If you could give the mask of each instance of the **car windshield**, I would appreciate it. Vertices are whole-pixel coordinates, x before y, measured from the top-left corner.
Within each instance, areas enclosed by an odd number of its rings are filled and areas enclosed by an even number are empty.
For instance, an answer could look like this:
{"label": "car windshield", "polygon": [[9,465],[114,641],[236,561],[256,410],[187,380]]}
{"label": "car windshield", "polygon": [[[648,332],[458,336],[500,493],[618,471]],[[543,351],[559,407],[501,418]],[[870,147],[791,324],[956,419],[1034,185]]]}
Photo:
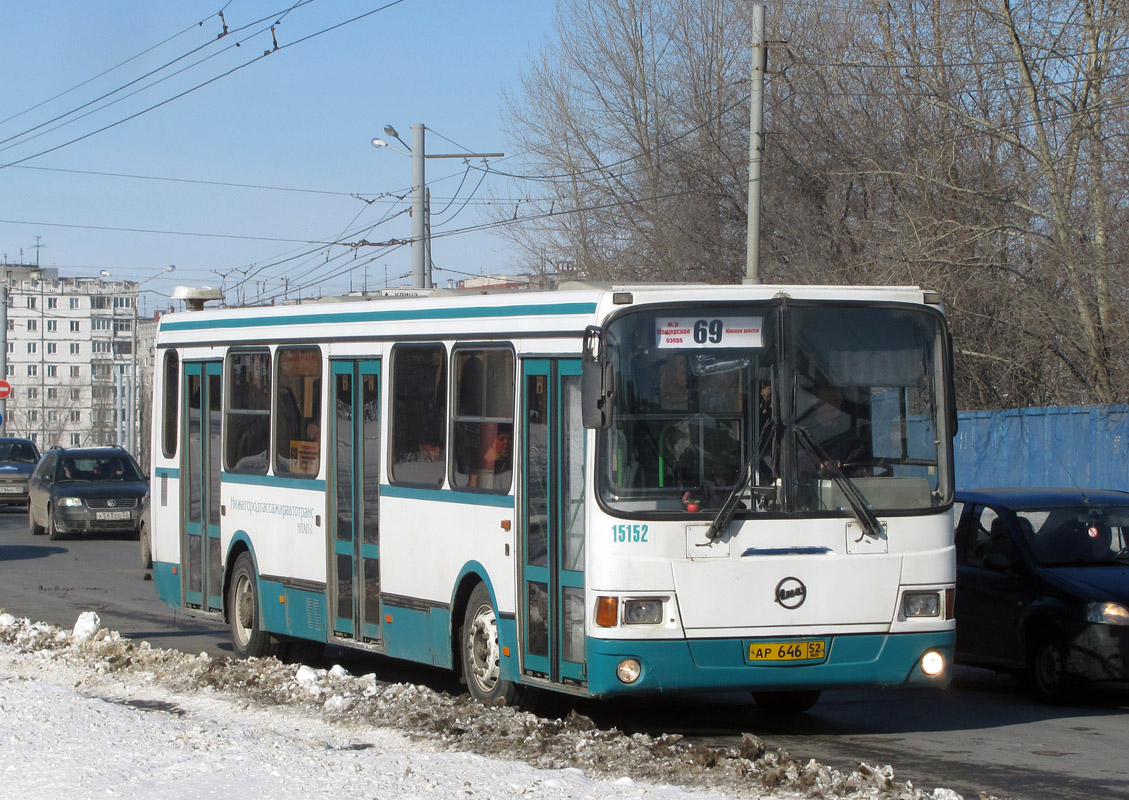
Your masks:
{"label": "car windshield", "polygon": [[1019,527],[1037,560],[1046,566],[1110,564],[1126,558],[1129,533],[1129,506],[1106,506],[1083,505],[1074,507],[1016,510]]}
{"label": "car windshield", "polygon": [[113,455],[109,456],[87,456],[65,457],[60,460],[57,476],[59,480],[114,481],[134,481],[141,480],[141,476],[131,460],[125,457]]}
{"label": "car windshield", "polygon": [[12,462],[35,463],[38,459],[35,450],[30,443],[24,442],[0,442],[0,462]]}

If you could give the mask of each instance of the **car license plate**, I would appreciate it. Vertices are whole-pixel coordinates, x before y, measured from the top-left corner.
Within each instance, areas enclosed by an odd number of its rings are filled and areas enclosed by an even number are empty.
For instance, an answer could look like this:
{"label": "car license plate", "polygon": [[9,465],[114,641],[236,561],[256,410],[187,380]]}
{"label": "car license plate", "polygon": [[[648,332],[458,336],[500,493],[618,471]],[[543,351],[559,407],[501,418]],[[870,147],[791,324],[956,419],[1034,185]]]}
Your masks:
{"label": "car license plate", "polygon": [[749,642],[747,653],[748,661],[753,663],[774,662],[787,662],[821,660],[826,658],[827,640],[797,640],[766,642]]}
{"label": "car license plate", "polygon": [[0,486],[0,494],[17,494],[22,492],[23,488],[19,486]]}
{"label": "car license plate", "polygon": [[98,511],[95,515],[96,519],[101,520],[125,520],[131,518],[131,511]]}

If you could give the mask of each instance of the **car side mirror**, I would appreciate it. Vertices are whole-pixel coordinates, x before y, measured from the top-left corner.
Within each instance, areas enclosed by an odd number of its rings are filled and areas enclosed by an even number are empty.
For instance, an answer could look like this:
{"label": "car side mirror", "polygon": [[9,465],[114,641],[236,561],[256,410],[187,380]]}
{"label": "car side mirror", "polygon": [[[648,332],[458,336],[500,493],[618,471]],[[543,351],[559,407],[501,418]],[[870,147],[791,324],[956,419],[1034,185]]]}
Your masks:
{"label": "car side mirror", "polygon": [[994,571],[1003,572],[1013,568],[1013,562],[1007,555],[997,552],[993,552],[984,556],[983,563],[985,567]]}

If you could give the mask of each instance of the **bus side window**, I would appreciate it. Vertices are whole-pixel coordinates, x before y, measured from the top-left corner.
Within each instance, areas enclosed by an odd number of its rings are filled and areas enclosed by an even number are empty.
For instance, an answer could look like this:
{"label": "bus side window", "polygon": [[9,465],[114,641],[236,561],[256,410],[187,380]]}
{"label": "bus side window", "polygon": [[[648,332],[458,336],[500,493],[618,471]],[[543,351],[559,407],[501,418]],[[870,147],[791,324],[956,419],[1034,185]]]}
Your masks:
{"label": "bus side window", "polygon": [[278,348],[277,362],[275,420],[275,471],[281,474],[315,476],[318,472],[320,461],[321,401],[321,353],[317,347]]}
{"label": "bus side window", "polygon": [[435,487],[442,486],[445,474],[445,449],[447,408],[446,353],[442,344],[398,345],[392,352],[392,394],[391,477],[394,482]]}
{"label": "bus side window", "polygon": [[180,370],[178,352],[170,350],[165,353],[164,362],[163,399],[162,409],[163,413],[162,426],[162,452],[167,459],[176,456],[179,430],[178,410],[179,406],[179,378]]}
{"label": "bus side window", "polygon": [[229,471],[256,474],[267,473],[270,423],[270,353],[264,351],[232,352],[228,359],[226,384],[228,391],[224,429],[225,441],[225,468]]}
{"label": "bus side window", "polygon": [[453,486],[504,492],[509,490],[512,480],[514,395],[514,358],[510,349],[459,349],[455,351],[454,364],[455,386],[452,420],[453,457],[452,482]]}

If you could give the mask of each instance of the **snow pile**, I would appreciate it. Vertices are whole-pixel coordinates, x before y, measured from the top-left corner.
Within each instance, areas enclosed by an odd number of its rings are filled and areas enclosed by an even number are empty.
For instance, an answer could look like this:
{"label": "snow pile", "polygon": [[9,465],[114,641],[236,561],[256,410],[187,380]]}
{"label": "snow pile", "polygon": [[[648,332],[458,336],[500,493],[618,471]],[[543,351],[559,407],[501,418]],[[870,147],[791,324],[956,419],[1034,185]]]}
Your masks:
{"label": "snow pile", "polygon": [[546,719],[509,707],[484,708],[465,695],[451,696],[418,685],[380,682],[372,675],[354,677],[341,667],[325,670],[283,664],[275,659],[236,660],[153,648],[99,627],[96,614],[82,614],[72,633],[0,612],[0,777],[20,797],[197,797],[238,787],[244,796],[282,798],[353,794],[374,797],[421,797],[686,798],[708,786],[710,797],[757,798],[879,798],[883,800],[961,800],[947,788],[925,792],[895,778],[893,769],[862,764],[847,774],[812,761],[801,763],[749,733],[733,748],[712,748],[685,742],[680,735],[651,736],[598,729],[590,719],[574,712],[561,719]]}

